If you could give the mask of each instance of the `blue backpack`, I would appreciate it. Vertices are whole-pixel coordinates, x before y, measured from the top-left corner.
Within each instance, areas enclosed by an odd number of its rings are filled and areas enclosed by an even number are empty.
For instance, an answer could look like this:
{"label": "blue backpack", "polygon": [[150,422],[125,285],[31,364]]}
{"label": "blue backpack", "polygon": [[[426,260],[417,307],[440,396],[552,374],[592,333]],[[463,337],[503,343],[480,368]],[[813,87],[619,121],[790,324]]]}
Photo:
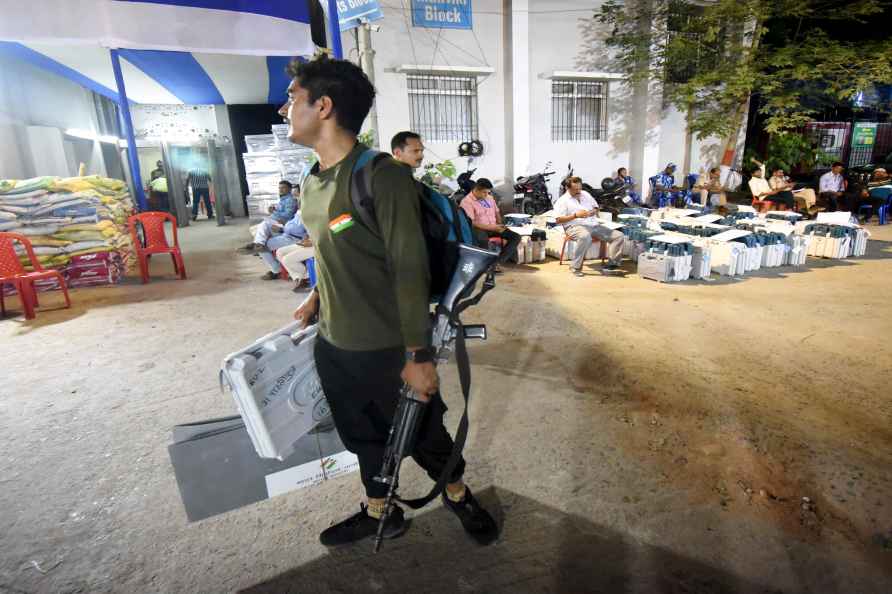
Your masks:
{"label": "blue backpack", "polygon": [[[454,202],[415,179],[421,210],[422,230],[427,247],[431,278],[430,296],[442,296],[451,280],[458,261],[458,246],[462,243],[473,245],[474,241],[470,223],[465,213]],[[380,234],[375,214],[372,181],[374,169],[381,162],[391,158],[388,154],[367,148],[359,157],[353,167],[351,178],[351,201],[363,225],[375,234]]]}

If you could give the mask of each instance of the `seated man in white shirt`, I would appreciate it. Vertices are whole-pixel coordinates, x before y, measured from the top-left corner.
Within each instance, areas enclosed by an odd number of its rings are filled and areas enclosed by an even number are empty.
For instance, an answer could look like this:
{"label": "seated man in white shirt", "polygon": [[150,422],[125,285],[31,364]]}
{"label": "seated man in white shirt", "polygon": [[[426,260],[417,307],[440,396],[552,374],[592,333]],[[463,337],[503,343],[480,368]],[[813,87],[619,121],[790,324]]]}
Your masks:
{"label": "seated man in white shirt", "polygon": [[586,253],[591,245],[593,236],[608,243],[608,264],[605,268],[606,271],[618,270],[621,259],[624,235],[603,225],[597,217],[599,206],[595,199],[588,193],[582,190],[582,180],[578,177],[573,177],[568,180],[568,191],[559,198],[554,207],[556,222],[563,225],[566,233],[577,243],[570,271],[577,276],[583,276],[582,267]]}
{"label": "seated man in white shirt", "polygon": [[839,210],[839,201],[844,195],[846,188],[845,180],[842,174],[844,170],[844,165],[840,162],[834,162],[831,167],[831,170],[825,173],[820,177],[819,184],[819,197],[826,205],[830,211],[835,211]]}
{"label": "seated man in white shirt", "polygon": [[773,201],[775,196],[779,191],[773,190],[765,176],[766,170],[765,165],[754,158],[751,160],[756,164],[758,168],[752,171],[752,176],[748,183],[750,189],[754,200],[760,201]]}

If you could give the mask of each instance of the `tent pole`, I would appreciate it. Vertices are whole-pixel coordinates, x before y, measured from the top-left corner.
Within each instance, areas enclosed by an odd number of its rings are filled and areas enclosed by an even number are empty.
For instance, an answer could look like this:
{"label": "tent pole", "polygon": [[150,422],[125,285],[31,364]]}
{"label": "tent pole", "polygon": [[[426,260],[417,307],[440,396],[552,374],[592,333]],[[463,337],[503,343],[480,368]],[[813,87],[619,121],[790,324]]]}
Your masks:
{"label": "tent pole", "polygon": [[329,28],[332,41],[330,46],[336,59],[343,59],[343,53],[341,40],[338,9],[336,0],[329,0],[328,5]]}
{"label": "tent pole", "polygon": [[128,159],[131,173],[131,178],[133,185],[138,208],[141,212],[147,210],[146,198],[142,184],[139,163],[130,110],[119,59],[119,55],[117,49],[110,49],[113,70],[118,92],[118,104],[120,108],[127,142]]}

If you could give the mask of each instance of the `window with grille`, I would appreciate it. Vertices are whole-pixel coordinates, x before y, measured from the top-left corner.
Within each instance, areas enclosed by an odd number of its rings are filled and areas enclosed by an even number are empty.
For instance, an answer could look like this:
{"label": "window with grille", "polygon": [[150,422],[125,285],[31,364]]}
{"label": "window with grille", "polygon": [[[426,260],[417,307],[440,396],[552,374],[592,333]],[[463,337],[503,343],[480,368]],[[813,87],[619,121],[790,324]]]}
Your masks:
{"label": "window with grille", "polygon": [[463,142],[478,138],[477,79],[471,76],[414,74],[407,76],[409,100],[411,129],[420,134],[426,141],[437,142]]}
{"label": "window with grille", "polygon": [[566,80],[552,80],[552,142],[580,142],[603,141],[607,139],[607,82]]}

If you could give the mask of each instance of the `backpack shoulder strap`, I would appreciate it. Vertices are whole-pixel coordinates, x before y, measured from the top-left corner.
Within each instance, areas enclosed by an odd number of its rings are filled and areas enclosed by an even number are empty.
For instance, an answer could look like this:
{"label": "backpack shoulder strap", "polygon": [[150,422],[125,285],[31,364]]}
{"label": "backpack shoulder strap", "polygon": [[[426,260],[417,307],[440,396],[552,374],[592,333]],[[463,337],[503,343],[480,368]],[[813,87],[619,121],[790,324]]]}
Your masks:
{"label": "backpack shoulder strap", "polygon": [[386,153],[371,149],[365,149],[360,155],[354,164],[351,174],[350,193],[352,203],[364,226],[377,235],[379,231],[374,206],[373,181],[373,171],[376,165],[390,157]]}

